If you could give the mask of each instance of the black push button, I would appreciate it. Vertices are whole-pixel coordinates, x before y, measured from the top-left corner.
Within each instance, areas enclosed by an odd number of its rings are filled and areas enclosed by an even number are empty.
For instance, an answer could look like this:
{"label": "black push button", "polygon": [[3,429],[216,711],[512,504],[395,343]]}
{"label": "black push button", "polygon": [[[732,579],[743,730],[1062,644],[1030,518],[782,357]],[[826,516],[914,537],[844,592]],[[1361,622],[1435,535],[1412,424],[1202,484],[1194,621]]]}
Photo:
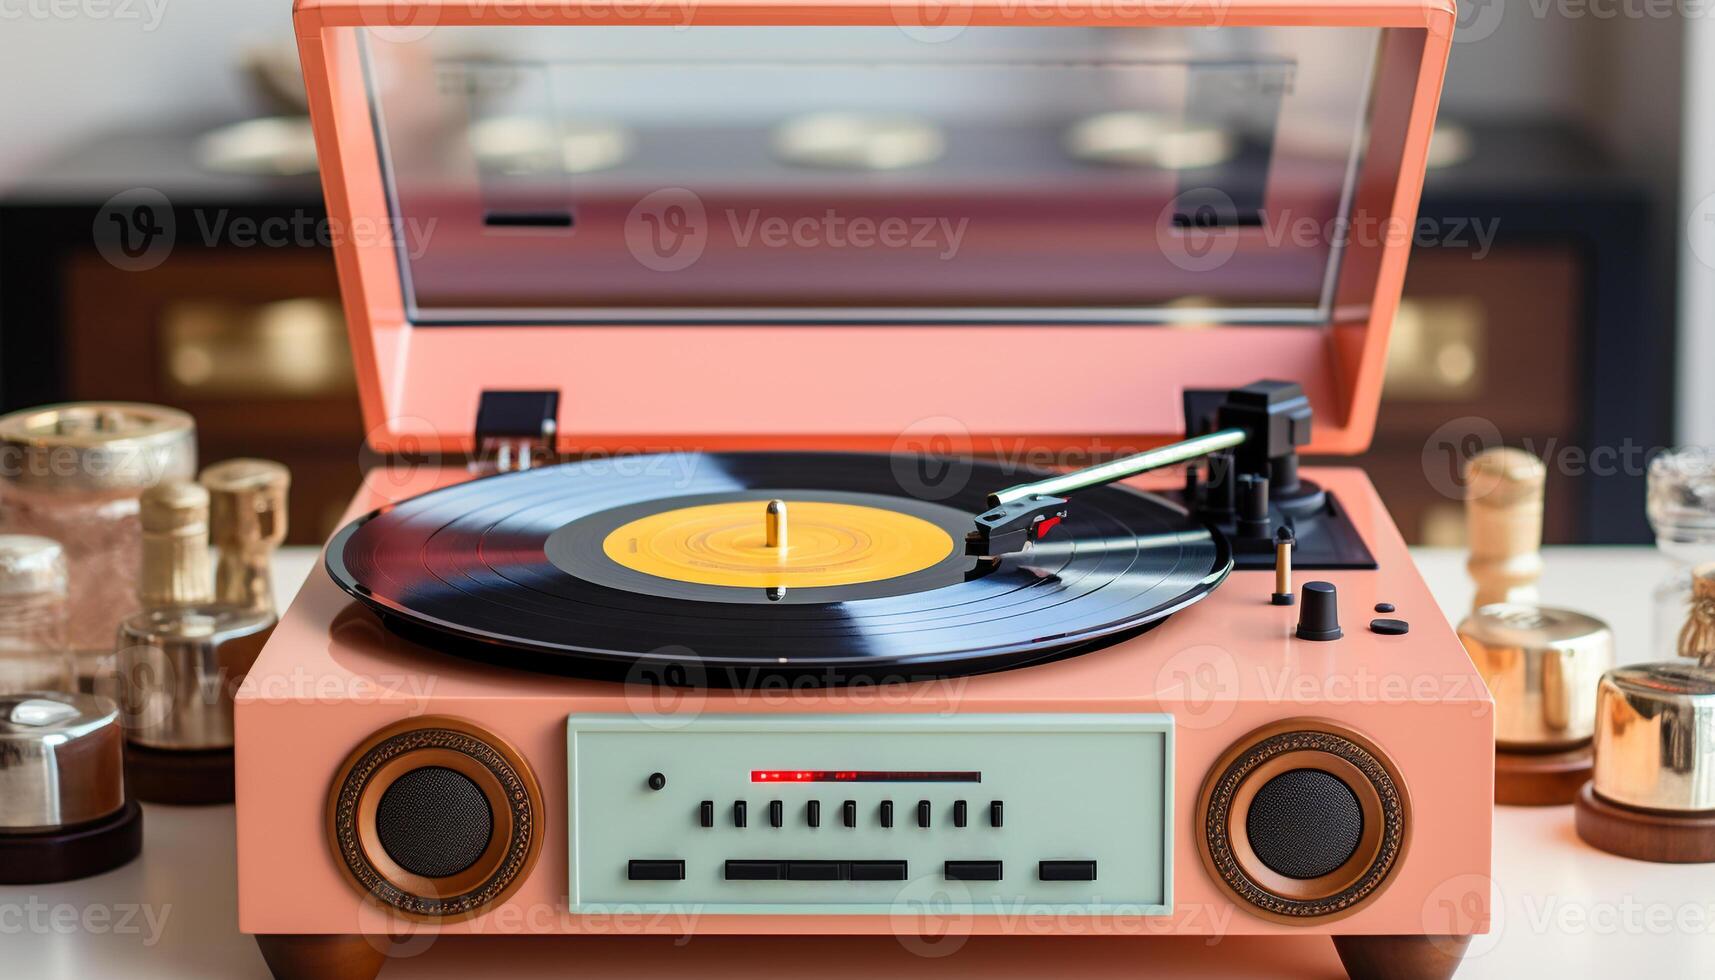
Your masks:
{"label": "black push button", "polygon": [[685,879],[685,862],[681,860],[634,860],[628,862],[628,879],[636,881],[676,881]]}
{"label": "black push button", "polygon": [[850,881],[902,881],[907,879],[907,862],[902,860],[875,860],[849,862]]}
{"label": "black push button", "polygon": [[856,800],[846,800],[842,805],[842,816],[844,825],[849,828],[853,828],[857,827],[858,811]]}
{"label": "black push button", "polygon": [[782,880],[785,876],[785,862],[758,860],[727,860],[724,867],[724,876],[726,880]]}
{"label": "black push button", "polygon": [[783,802],[779,800],[770,801],[769,808],[769,821],[772,828],[779,828],[783,827],[784,819],[784,811]]}
{"label": "black push button", "polygon": [[706,828],[712,827],[714,823],[714,803],[710,800],[705,800],[700,803],[699,808],[699,823],[701,827]]}
{"label": "black push button", "polygon": [[990,802],[989,811],[989,819],[992,827],[998,828],[1003,826],[1003,806],[1002,801],[997,800]]}
{"label": "black push button", "polygon": [[881,802],[879,810],[879,819],[880,825],[884,828],[892,828],[894,824],[894,808],[892,800],[885,800]]}
{"label": "black push button", "polygon": [[1097,881],[1097,863],[1093,860],[1054,860],[1039,862],[1039,878],[1043,881]]}
{"label": "black push button", "polygon": [[745,801],[734,801],[732,813],[733,825],[738,828],[743,828],[747,826],[747,806]]}
{"label": "black push button", "polygon": [[844,870],[840,862],[821,860],[800,860],[787,862],[786,873],[787,880],[800,881],[836,881],[845,879]]}
{"label": "black push button", "polygon": [[929,828],[931,825],[931,803],[927,800],[920,800],[916,806],[918,826],[922,828]]}
{"label": "black push button", "polygon": [[967,826],[968,818],[966,801],[962,800],[958,800],[954,802],[953,811],[953,823],[956,828],[963,828]]}
{"label": "black push button", "polygon": [[814,828],[819,828],[821,819],[820,801],[812,800],[807,803],[806,812],[806,819],[809,827]]}
{"label": "black push button", "polygon": [[977,861],[968,860],[964,861],[945,861],[944,866],[944,877],[949,880],[972,881],[998,881],[1002,879],[1002,862],[997,860],[983,860]]}

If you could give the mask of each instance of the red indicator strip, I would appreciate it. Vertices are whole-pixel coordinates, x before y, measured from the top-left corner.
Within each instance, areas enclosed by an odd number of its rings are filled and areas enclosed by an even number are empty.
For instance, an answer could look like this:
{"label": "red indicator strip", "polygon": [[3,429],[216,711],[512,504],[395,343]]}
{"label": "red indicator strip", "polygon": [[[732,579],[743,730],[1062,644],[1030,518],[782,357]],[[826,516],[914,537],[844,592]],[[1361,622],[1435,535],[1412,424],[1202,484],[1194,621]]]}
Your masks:
{"label": "red indicator strip", "polygon": [[838,770],[752,770],[751,778],[752,783],[815,783],[838,782],[963,782],[976,783],[981,781],[981,771],[870,771]]}

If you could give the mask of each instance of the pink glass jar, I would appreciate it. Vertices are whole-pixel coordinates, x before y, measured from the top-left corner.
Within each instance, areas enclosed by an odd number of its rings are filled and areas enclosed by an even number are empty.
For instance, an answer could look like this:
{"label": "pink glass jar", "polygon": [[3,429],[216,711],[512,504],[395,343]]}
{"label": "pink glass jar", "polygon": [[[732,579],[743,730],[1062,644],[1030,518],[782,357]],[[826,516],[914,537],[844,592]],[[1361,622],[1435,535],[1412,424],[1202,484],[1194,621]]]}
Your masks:
{"label": "pink glass jar", "polygon": [[80,688],[91,691],[94,675],[111,669],[118,623],[138,609],[137,584],[141,559],[141,535],[138,517],[140,493],[163,479],[190,479],[196,468],[194,419],[184,412],[153,405],[91,402],[46,406],[0,416],[0,532],[37,535],[60,542],[69,572],[68,640],[77,662]]}

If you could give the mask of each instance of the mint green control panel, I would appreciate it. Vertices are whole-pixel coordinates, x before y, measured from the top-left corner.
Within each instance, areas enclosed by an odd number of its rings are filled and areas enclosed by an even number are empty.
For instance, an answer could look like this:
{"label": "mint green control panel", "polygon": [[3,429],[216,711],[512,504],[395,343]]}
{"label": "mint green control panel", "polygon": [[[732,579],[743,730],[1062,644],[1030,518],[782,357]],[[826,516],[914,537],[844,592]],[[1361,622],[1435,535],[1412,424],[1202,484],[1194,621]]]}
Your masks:
{"label": "mint green control panel", "polygon": [[572,913],[669,912],[694,908],[699,914],[910,914],[918,907],[963,914],[1168,914],[1172,905],[1173,720],[1166,714],[1026,714],[710,715],[675,717],[572,714],[568,720],[569,809],[569,900]]}

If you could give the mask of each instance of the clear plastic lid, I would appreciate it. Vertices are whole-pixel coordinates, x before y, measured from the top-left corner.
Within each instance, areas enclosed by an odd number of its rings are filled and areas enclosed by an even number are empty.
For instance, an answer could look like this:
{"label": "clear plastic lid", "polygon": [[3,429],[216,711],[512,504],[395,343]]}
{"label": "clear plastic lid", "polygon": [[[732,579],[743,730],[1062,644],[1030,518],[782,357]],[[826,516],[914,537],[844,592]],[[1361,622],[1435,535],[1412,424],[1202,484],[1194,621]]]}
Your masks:
{"label": "clear plastic lid", "polygon": [[1333,319],[1341,250],[1351,236],[1406,233],[1349,222],[1384,30],[1370,27],[966,28],[934,44],[896,27],[439,26],[407,31],[363,30],[363,56],[409,317],[414,323],[882,321],[1084,321],[1323,324]]}

